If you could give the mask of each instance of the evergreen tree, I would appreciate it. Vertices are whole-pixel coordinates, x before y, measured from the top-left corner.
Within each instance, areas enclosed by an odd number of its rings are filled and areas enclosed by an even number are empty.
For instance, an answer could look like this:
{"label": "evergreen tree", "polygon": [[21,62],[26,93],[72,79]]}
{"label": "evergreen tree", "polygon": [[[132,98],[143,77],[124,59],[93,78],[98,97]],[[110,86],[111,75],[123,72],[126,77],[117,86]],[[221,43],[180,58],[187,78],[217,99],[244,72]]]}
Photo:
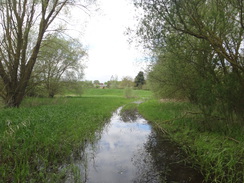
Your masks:
{"label": "evergreen tree", "polygon": [[145,83],[144,74],[142,71],[140,71],[137,76],[136,76],[134,81],[135,85],[135,87],[140,88],[138,89],[142,89],[142,87]]}

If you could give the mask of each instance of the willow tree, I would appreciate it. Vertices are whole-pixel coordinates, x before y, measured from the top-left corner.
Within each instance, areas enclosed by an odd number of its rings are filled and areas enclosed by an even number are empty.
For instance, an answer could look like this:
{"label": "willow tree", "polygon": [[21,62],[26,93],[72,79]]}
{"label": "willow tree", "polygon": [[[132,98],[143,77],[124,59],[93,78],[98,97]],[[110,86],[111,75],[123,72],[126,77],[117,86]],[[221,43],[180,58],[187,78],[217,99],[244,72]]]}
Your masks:
{"label": "willow tree", "polygon": [[[18,107],[23,99],[33,68],[36,62],[38,53],[43,39],[48,28],[54,21],[63,8],[68,5],[74,3],[72,0],[4,0],[0,2],[0,76],[4,87],[1,90],[1,96],[4,100],[6,107]],[[35,32],[34,39],[31,32]]]}
{"label": "willow tree", "polygon": [[70,83],[78,80],[82,78],[84,65],[82,61],[83,57],[85,57],[86,53],[79,41],[74,39],[65,39],[61,37],[55,36],[57,35],[53,35],[44,40],[38,57],[37,62],[34,68],[33,76],[33,80],[36,80],[37,84],[42,83],[47,92],[49,97],[53,98],[55,94],[56,94],[61,90],[61,86],[62,82],[60,81],[65,81]]}
{"label": "willow tree", "polygon": [[222,58],[221,64],[224,69],[230,65],[235,71],[233,72],[243,73],[244,69],[243,62],[240,58],[240,50],[244,35],[243,19],[244,17],[244,3],[240,0],[191,0],[193,1],[185,0],[143,0],[135,4],[144,8],[144,14],[143,25],[140,30],[141,30],[142,36],[148,40],[154,40],[153,44],[162,43],[160,41],[172,31],[178,34],[186,34],[195,37],[195,38],[204,40],[208,42],[216,53]]}

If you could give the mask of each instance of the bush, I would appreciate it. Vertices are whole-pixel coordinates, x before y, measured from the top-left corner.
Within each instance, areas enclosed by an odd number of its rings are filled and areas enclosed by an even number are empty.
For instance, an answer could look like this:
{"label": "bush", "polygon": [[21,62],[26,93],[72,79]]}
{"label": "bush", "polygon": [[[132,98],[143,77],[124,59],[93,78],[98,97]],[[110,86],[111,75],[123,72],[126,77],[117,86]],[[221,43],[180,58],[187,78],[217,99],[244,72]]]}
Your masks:
{"label": "bush", "polygon": [[127,98],[133,98],[134,97],[132,88],[128,87],[124,89],[124,97]]}

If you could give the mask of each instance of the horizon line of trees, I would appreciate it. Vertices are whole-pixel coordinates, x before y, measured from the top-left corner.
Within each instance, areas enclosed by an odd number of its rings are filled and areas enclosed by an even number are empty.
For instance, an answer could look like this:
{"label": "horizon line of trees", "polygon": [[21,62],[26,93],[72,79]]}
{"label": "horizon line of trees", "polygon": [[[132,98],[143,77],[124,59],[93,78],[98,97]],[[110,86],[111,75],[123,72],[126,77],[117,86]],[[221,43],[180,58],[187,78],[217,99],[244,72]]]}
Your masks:
{"label": "horizon line of trees", "polygon": [[100,88],[101,84],[107,85],[106,86],[106,88],[117,89],[131,88],[138,89],[148,89],[147,85],[146,84],[146,80],[144,76],[144,72],[143,71],[139,71],[139,72],[135,78],[133,79],[132,77],[128,76],[126,76],[122,77],[121,81],[119,81],[117,76],[111,76],[111,78],[110,80],[103,83],[102,84],[99,80],[89,81],[84,81],[91,84],[88,85],[92,88],[94,87],[96,88]]}
{"label": "horizon line of trees", "polygon": [[[45,67],[38,70],[39,68],[34,69],[33,75],[35,75],[30,82],[26,95],[30,97],[49,97],[53,98],[56,94],[62,95],[71,94],[78,95],[82,95],[85,90],[91,88],[97,88],[120,89],[137,89],[148,90],[144,76],[144,72],[140,71],[134,80],[131,76],[126,76],[122,77],[121,81],[119,81],[117,76],[112,76],[110,80],[106,82],[102,83],[98,80],[79,80],[83,77],[76,76],[84,72],[79,71],[77,74],[75,69],[74,71],[73,69],[71,77],[59,77],[57,78],[53,76],[59,76],[58,72],[49,72],[57,68],[52,66],[47,68]],[[51,78],[47,77],[51,73],[52,73]],[[137,80],[139,74],[139,76],[139,84]],[[50,63],[55,64],[55,61]],[[43,77],[42,75],[47,75],[47,76]],[[50,50],[53,54],[52,49]],[[38,73],[43,73],[41,75]],[[70,70],[67,71],[70,73]]]}

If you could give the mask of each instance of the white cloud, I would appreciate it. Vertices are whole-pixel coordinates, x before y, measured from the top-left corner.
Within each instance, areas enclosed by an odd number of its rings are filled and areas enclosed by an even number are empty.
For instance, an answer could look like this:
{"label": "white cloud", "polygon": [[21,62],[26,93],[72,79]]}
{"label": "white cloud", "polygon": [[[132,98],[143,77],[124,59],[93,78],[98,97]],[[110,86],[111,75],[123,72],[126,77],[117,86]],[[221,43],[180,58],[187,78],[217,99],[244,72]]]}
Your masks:
{"label": "white cloud", "polygon": [[[126,28],[135,24],[134,18],[135,14],[134,8],[132,2],[127,0],[97,0],[99,10],[92,12],[90,16],[87,21],[85,32],[83,32],[81,40],[85,43],[88,47],[89,60],[87,64],[87,68],[85,71],[85,79],[90,80],[98,80],[102,82],[109,81],[112,75],[117,75],[120,79],[124,76],[130,76],[134,78],[138,73],[141,69],[142,64],[137,64],[137,60],[143,57],[141,53],[134,48],[130,46],[125,35]],[[82,17],[73,20],[76,28],[85,28],[81,26],[83,25]],[[80,11],[74,10],[71,14],[76,17],[82,16],[81,15]],[[82,34],[76,34],[80,36]]]}

